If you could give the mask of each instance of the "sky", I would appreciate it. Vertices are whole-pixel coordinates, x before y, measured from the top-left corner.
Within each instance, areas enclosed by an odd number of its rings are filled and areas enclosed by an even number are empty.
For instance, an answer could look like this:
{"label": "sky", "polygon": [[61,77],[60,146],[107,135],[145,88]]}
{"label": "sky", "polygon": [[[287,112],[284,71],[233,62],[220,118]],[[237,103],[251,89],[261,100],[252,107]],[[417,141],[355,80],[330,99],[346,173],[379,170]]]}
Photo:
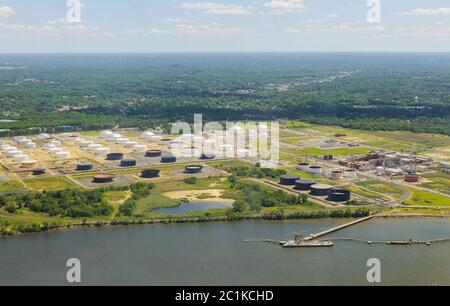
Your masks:
{"label": "sky", "polygon": [[[207,0],[201,1],[189,0],[0,0],[0,53],[10,53],[149,52],[360,52],[450,52],[450,0],[444,0]],[[81,7],[76,3],[81,1]]]}

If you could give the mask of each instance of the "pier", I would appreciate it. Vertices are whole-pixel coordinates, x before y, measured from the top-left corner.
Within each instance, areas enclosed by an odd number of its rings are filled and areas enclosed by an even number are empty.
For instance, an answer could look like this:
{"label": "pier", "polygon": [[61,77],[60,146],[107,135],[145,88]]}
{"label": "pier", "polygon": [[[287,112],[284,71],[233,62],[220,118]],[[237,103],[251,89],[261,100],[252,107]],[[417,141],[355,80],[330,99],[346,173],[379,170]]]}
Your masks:
{"label": "pier", "polygon": [[345,224],[334,227],[318,233],[310,235],[309,237],[304,238],[304,241],[309,241],[322,237],[331,233],[339,231],[339,230],[347,228],[360,223],[364,222],[373,218],[377,216],[376,215],[373,215],[359,219],[353,221]]}

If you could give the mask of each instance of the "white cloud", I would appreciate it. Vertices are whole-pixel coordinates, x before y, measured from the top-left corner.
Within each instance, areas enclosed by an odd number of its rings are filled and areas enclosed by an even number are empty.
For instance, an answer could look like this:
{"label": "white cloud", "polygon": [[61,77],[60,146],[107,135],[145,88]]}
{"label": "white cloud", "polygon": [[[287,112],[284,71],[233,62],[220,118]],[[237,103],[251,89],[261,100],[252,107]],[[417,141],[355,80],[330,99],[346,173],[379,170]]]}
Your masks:
{"label": "white cloud", "polygon": [[305,25],[303,28],[297,28],[291,27],[286,29],[285,32],[290,33],[314,32],[327,33],[359,33],[364,32],[368,33],[375,32],[380,32],[385,30],[383,26],[377,25],[367,25],[369,26],[364,25],[362,26],[357,24],[343,23],[338,25],[328,26],[318,26],[310,24]]}
{"label": "white cloud", "polygon": [[410,38],[450,38],[450,27],[442,26],[435,26],[431,25],[429,26],[418,26],[402,27],[397,30],[399,36]]}
{"label": "white cloud", "polygon": [[220,4],[209,2],[200,2],[198,3],[184,3],[180,5],[181,8],[189,10],[196,10],[203,11],[209,14],[220,15],[247,15],[251,14],[252,7],[247,7],[242,5],[224,4]]}
{"label": "white cloud", "polygon": [[425,16],[444,15],[450,15],[450,8],[429,8],[427,9],[414,9],[409,11],[405,11],[398,13],[398,15],[405,16]]}
{"label": "white cloud", "polygon": [[13,14],[14,14],[14,10],[9,6],[0,6],[0,19],[8,18],[9,17]]}
{"label": "white cloud", "polygon": [[288,13],[293,13],[302,12],[305,8],[304,4],[304,0],[271,0],[270,2],[264,3],[265,7],[272,9],[272,13],[278,15],[280,15]]}

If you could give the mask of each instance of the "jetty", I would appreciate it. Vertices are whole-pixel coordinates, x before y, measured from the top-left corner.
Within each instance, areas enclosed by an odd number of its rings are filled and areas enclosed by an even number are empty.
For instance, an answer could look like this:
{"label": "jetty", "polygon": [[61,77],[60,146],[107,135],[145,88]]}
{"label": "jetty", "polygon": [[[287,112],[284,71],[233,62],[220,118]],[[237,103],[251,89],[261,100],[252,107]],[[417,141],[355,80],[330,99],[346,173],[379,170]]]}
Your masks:
{"label": "jetty", "polygon": [[352,226],[366,221],[374,218],[378,215],[372,215],[365,217],[337,226],[326,230],[315,234],[313,234],[305,238],[304,237],[304,241],[310,241],[324,236],[329,234]]}

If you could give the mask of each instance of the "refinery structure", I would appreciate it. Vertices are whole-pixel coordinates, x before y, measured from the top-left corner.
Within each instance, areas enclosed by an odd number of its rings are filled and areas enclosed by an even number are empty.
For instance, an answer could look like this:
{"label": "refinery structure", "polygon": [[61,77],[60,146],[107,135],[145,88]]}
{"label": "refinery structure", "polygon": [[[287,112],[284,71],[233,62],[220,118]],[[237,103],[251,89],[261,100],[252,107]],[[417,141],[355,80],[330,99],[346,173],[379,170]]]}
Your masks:
{"label": "refinery structure", "polygon": [[[39,177],[64,177],[75,184],[85,188],[92,188],[113,184],[127,184],[141,180],[155,180],[179,178],[200,175],[207,176],[224,174],[208,164],[220,161],[241,160],[251,164],[260,163],[266,159],[259,150],[251,147],[252,141],[270,140],[271,132],[266,124],[261,124],[254,133],[243,128],[235,127],[231,131],[211,130],[197,134],[167,135],[159,128],[153,130],[141,131],[137,129],[111,130],[90,133],[76,132],[51,134],[43,133],[35,135],[4,138],[0,139],[0,164],[4,171],[0,175],[0,181],[4,182]],[[369,204],[393,204],[386,200],[369,198],[354,192],[351,186],[363,180],[374,179],[402,186],[419,184],[425,174],[450,168],[448,163],[434,160],[430,157],[372,148],[363,154],[341,155],[326,154],[320,155],[297,155],[293,153],[286,153],[296,163],[289,163],[282,159],[277,161],[276,167],[282,167],[287,173],[275,181],[260,179],[261,183],[294,194],[308,194],[313,201],[326,206],[340,206],[360,202]],[[325,151],[329,149],[358,147],[358,144],[341,142],[335,138],[321,138],[309,140],[308,145]],[[291,144],[280,142],[275,144],[273,140],[270,145],[265,144],[265,148],[275,147],[281,150],[295,148]],[[246,137],[235,137],[240,133]],[[175,168],[168,167],[176,164]]]}

